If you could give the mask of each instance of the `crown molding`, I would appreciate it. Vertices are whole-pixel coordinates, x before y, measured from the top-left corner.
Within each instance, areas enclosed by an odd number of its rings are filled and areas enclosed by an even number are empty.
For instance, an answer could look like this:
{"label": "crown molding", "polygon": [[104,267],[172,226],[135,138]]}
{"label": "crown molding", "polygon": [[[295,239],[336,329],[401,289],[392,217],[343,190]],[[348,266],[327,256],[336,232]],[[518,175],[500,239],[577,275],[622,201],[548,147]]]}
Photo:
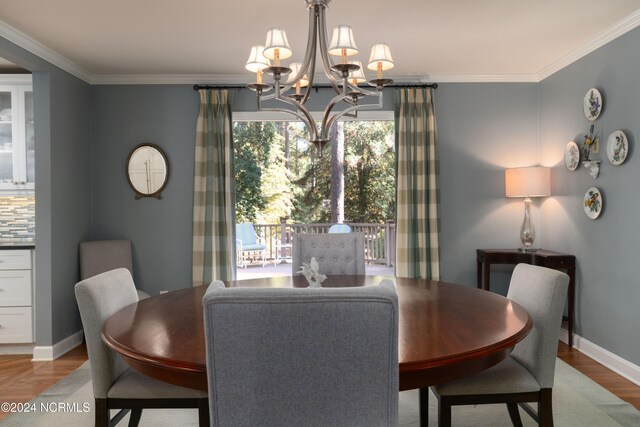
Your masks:
{"label": "crown molding", "polygon": [[520,83],[525,82],[529,82],[534,83],[538,81],[535,74],[468,74],[470,75],[462,74],[457,75],[455,74],[430,74],[429,76],[431,81],[441,83],[499,83],[516,82]]}
{"label": "crown molding", "polygon": [[599,48],[613,40],[636,28],[640,25],[640,9],[639,9],[611,26],[603,31],[599,33],[582,45],[572,50],[565,55],[559,58],[543,68],[536,73],[537,82],[539,82],[550,76]]}
{"label": "crown molding", "polygon": [[12,27],[0,20],[0,36],[15,44],[33,54],[58,67],[89,84],[91,80],[91,74],[73,62],[45,46],[27,35]]}
{"label": "crown molding", "polygon": [[94,74],[91,79],[91,84],[98,85],[152,85],[189,84],[207,84],[226,85],[246,84],[253,78],[248,74],[174,74],[168,75],[156,74],[152,75],[146,74]]}

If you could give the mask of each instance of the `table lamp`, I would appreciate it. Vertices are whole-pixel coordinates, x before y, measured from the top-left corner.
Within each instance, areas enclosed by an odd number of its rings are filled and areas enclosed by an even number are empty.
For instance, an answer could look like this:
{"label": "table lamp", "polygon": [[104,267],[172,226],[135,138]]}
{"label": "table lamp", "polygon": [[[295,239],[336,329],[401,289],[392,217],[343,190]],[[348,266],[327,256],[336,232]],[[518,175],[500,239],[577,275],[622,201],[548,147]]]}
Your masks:
{"label": "table lamp", "polygon": [[535,231],[530,212],[531,197],[542,197],[550,195],[550,169],[546,167],[523,167],[519,168],[511,168],[505,170],[505,197],[524,197],[524,218],[520,232],[520,238],[523,246],[519,250],[523,252],[534,252],[537,250],[533,246],[535,238]]}

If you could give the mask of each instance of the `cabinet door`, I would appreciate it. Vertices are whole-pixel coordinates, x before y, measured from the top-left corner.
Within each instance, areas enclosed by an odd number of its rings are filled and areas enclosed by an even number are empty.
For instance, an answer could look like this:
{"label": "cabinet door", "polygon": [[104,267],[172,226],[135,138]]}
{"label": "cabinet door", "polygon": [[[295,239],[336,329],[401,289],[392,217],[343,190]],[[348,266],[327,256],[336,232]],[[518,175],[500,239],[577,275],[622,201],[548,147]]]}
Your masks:
{"label": "cabinet door", "polygon": [[31,86],[23,86],[19,89],[23,95],[22,98],[24,101],[24,126],[26,161],[26,183],[33,185],[35,182],[35,132],[34,109],[33,91]]}
{"label": "cabinet door", "polygon": [[35,169],[34,110],[32,86],[25,84],[17,84],[15,85],[0,85],[0,190],[30,190],[35,188]]}
{"label": "cabinet door", "polygon": [[9,343],[29,343],[33,342],[32,311],[31,307],[0,307],[0,344]]}
{"label": "cabinet door", "polygon": [[19,134],[18,130],[17,109],[17,86],[0,85],[0,184],[11,184],[15,181],[14,174],[14,166],[16,162],[14,158],[16,138]]}
{"label": "cabinet door", "polygon": [[25,306],[32,306],[31,285],[31,270],[8,270],[4,271],[0,270],[0,307]]}

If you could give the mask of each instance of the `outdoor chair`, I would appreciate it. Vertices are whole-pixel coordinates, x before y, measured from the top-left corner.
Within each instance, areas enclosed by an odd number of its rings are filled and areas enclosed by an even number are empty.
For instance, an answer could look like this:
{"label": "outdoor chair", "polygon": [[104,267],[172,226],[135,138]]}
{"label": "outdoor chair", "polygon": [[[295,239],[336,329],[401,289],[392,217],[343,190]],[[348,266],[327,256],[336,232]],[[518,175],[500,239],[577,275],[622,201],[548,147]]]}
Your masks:
{"label": "outdoor chair", "polygon": [[210,413],[212,427],[244,426],[313,427],[340,426],[363,427],[394,427],[398,425],[398,395],[399,383],[398,346],[398,300],[393,282],[385,280],[378,286],[335,288],[228,288],[220,281],[212,282],[203,299]]}
{"label": "outdoor chair", "polygon": [[292,274],[297,275],[303,263],[309,263],[314,256],[319,265],[319,273],[326,275],[365,275],[364,238],[364,233],[343,233],[329,234],[323,233],[321,234],[294,234],[292,242]]}
{"label": "outdoor chair", "polygon": [[[507,297],[524,307],[531,317],[533,328],[529,335],[515,347],[511,355],[493,367],[472,376],[434,387],[434,392],[438,400],[438,425],[442,427],[451,426],[451,405],[468,405],[506,403],[509,415],[514,426],[522,426],[518,408],[518,404],[542,426],[553,426],[552,396],[559,331],[565,302],[569,279],[565,273],[542,267],[523,264],[518,264],[514,270]],[[524,402],[538,402],[537,414]]]}
{"label": "outdoor chair", "polygon": [[266,263],[266,246],[258,241],[258,237],[252,223],[240,223],[236,225],[236,255],[237,265],[240,267],[246,268],[248,259],[251,254],[260,253],[262,258],[262,266],[264,267]]}
{"label": "outdoor chair", "polygon": [[349,225],[345,224],[334,224],[329,228],[328,233],[332,234],[343,233],[351,233],[352,231],[351,227]]}

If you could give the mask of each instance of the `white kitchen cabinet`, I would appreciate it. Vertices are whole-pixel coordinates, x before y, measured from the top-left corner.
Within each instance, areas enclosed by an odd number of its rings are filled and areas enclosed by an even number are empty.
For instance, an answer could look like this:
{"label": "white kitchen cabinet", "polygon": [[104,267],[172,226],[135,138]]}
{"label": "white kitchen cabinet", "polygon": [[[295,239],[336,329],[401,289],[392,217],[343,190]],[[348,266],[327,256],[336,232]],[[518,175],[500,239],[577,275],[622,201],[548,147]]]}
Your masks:
{"label": "white kitchen cabinet", "polygon": [[35,172],[34,109],[33,94],[30,75],[20,76],[0,76],[0,190],[34,190]]}
{"label": "white kitchen cabinet", "polygon": [[21,344],[34,342],[33,325],[33,298],[32,291],[33,287],[32,262],[32,251],[28,249],[22,249],[12,250],[0,249],[0,344]]}

